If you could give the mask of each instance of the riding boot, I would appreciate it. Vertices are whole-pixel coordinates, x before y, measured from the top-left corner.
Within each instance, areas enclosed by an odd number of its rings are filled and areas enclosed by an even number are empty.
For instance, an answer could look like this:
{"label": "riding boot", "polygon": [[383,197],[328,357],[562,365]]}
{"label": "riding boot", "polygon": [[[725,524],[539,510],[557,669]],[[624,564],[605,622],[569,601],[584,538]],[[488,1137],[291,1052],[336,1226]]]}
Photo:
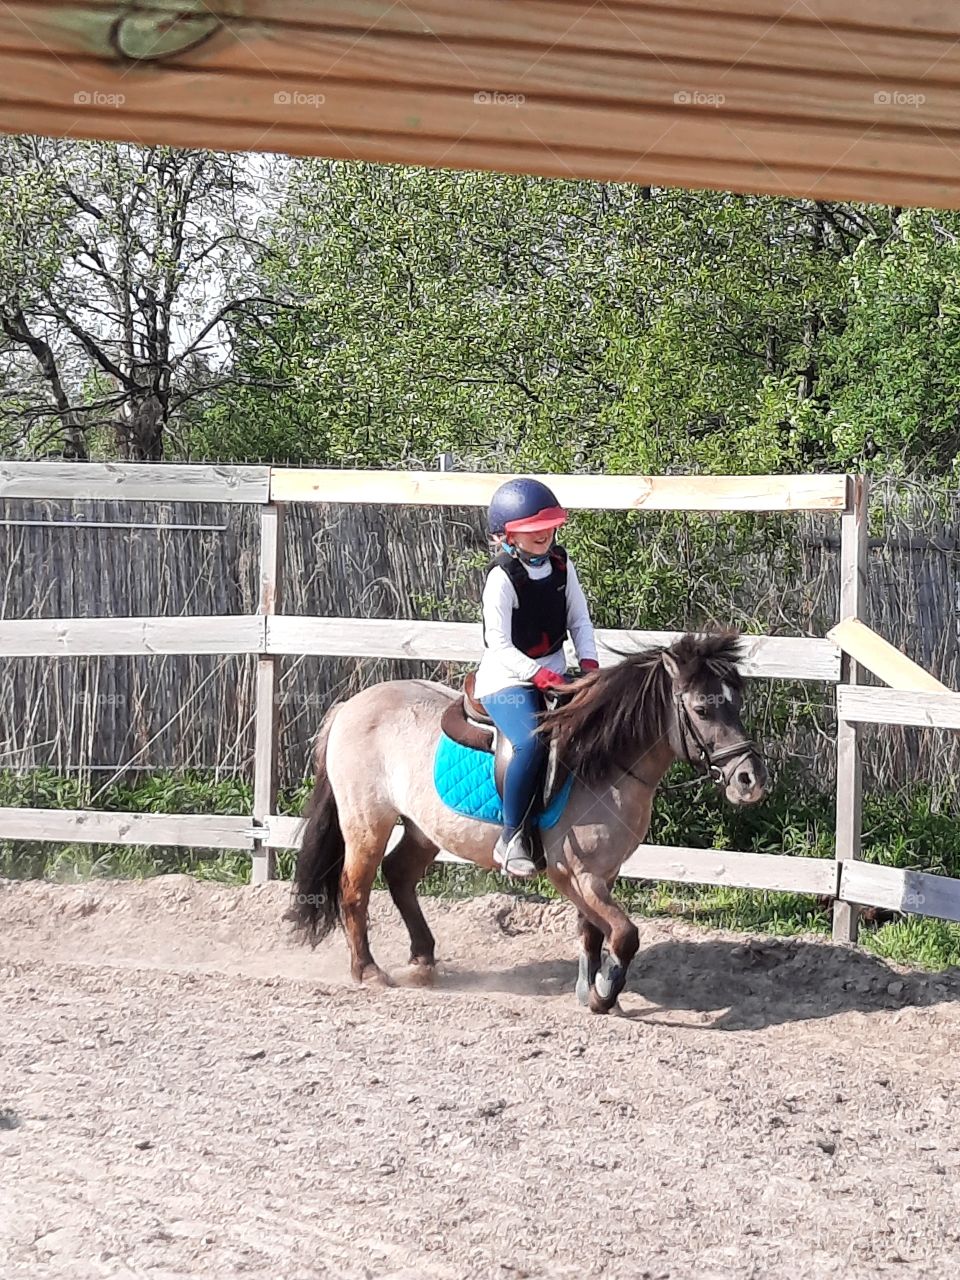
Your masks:
{"label": "riding boot", "polygon": [[518,878],[530,878],[538,875],[538,869],[533,859],[523,830],[521,829],[508,836],[505,831],[499,838],[493,852],[494,861],[506,874]]}

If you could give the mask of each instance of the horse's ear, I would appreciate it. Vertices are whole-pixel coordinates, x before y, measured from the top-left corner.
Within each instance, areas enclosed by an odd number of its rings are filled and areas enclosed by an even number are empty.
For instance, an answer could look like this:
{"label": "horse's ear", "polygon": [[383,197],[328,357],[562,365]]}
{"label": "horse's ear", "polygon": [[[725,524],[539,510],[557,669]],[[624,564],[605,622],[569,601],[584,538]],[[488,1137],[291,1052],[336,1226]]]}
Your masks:
{"label": "horse's ear", "polygon": [[675,656],[668,650],[663,650],[661,654],[661,659],[664,666],[671,678],[675,683],[680,680],[681,668]]}

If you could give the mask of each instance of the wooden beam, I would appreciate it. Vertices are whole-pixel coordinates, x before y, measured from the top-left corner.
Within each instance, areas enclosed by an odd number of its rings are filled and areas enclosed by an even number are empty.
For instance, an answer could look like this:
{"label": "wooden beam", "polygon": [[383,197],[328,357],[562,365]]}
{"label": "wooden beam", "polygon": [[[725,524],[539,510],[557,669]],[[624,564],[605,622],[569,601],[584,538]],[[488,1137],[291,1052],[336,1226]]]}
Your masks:
{"label": "wooden beam", "polygon": [[[587,509],[714,512],[843,511],[847,478],[840,475],[782,476],[643,476],[538,474],[556,493],[562,505]],[[271,497],[273,501],[302,502],[487,506],[496,488],[515,473],[495,473],[284,469],[274,468],[271,475]]]}
{"label": "wooden beam", "polygon": [[[840,656],[829,640],[812,637],[789,637],[744,635],[741,639],[740,671],[748,678],[793,679],[835,682],[840,678]],[[598,648],[598,657],[602,667],[614,665],[623,659],[618,655],[625,650],[632,652],[645,648],[672,644],[682,636],[682,632],[612,630],[600,628],[595,631]]]}
{"label": "wooden beam", "polygon": [[[222,151],[245,152],[261,150],[268,136],[271,151],[297,156],[322,156],[337,160],[428,166],[470,171],[485,170],[522,175],[534,174],[565,180],[575,177],[603,182],[642,181],[646,186],[703,188],[774,195],[794,194],[812,199],[845,200],[945,208],[960,207],[960,182],[933,171],[929,178],[909,178],[877,169],[850,172],[844,167],[800,162],[780,165],[780,171],[747,155],[717,159],[703,154],[695,160],[670,154],[639,139],[630,155],[584,147],[551,147],[547,149],[536,139],[500,142],[465,135],[453,143],[445,136],[418,135],[413,142],[405,136],[346,128],[270,126],[238,119],[216,122],[216,145]],[[211,125],[204,119],[177,118],[172,126],[166,117],[133,116],[110,110],[59,108],[0,98],[0,132],[95,139],[110,138],[144,146],[171,145],[199,149],[211,146]],[[929,169],[942,160],[939,153],[930,156]],[[591,125],[600,137],[602,122]],[[6,65],[0,55],[0,72]]]}
{"label": "wooden beam", "polygon": [[[470,663],[478,660],[483,646],[479,623],[449,623],[396,619],[361,619],[271,615],[221,615],[204,617],[0,620],[0,657],[213,654],[315,655],[393,658]],[[840,668],[836,649],[827,641],[814,638],[745,636],[742,670],[748,677],[836,681]],[[616,650],[638,651],[643,648],[672,643],[682,632],[618,631],[601,629],[596,632],[601,666],[610,666],[621,660]]]}
{"label": "wooden beam", "polygon": [[226,0],[186,9],[173,23],[165,0],[124,8],[112,3],[10,0],[0,14],[0,129],[235,149],[283,150],[394,162],[766,192],[773,194],[951,207],[960,204],[958,16],[943,0],[915,10],[862,2],[785,6],[781,0],[710,6],[622,0],[615,6],[518,0],[463,5],[454,0],[339,0],[322,6],[303,0]]}
{"label": "wooden beam", "polygon": [[[620,878],[738,887],[774,891],[792,892],[833,897],[837,891],[838,864],[834,860],[676,847],[641,845],[622,865]],[[298,848],[303,819],[270,814],[265,820],[270,830],[265,843],[277,848]],[[473,863],[442,850],[436,861],[469,865]],[[388,849],[399,839],[399,827],[388,842]]]}
{"label": "wooden beam", "polygon": [[[266,647],[268,653],[363,657],[380,657],[468,663],[478,661],[483,648],[480,623],[423,622],[411,620],[276,616],[268,619]],[[745,638],[742,672],[751,677],[835,681],[839,675],[839,659],[836,649],[827,641],[814,638],[749,636]],[[635,652],[644,648],[672,643],[682,632],[618,631],[601,629],[596,632],[601,666],[611,666],[622,660],[614,650]]]}
{"label": "wooden beam", "polygon": [[228,815],[168,814],[150,814],[85,810],[52,810],[3,806],[0,810],[0,840],[49,841],[72,843],[109,843],[145,846],[165,845],[169,846],[253,850],[253,839],[249,817]]}
{"label": "wooden beam", "polygon": [[[280,698],[279,693],[280,657],[262,652],[258,658],[255,709],[254,791],[253,815],[257,823],[276,809],[279,777]],[[281,606],[284,513],[285,508],[277,503],[261,507],[259,617],[272,617]],[[275,853],[269,846],[257,839],[252,862],[251,884],[263,884],[275,877]]]}
{"label": "wooden beam", "polygon": [[265,652],[265,619],[254,615],[187,617],[46,619],[36,620],[0,620],[0,657],[38,657],[203,654],[220,655]]}
{"label": "wooden beam", "polygon": [[[848,482],[848,501],[841,523],[839,612],[841,617],[859,618],[865,609],[868,563],[869,484],[864,477],[849,477]],[[835,851],[838,862],[859,858],[861,851],[862,812],[862,767],[858,729],[841,719],[837,728]],[[860,916],[855,906],[842,902],[834,902],[832,932],[835,942],[856,943]],[[845,653],[842,668],[842,678],[854,686],[859,678],[856,663]]]}
{"label": "wooden beam", "polygon": [[[0,462],[0,497],[235,502],[362,502],[380,504],[487,505],[495,489],[513,474],[428,471],[305,469],[165,464]],[[565,505],[592,509],[720,512],[841,511],[844,505],[846,479],[840,475],[774,476],[680,476],[548,475],[540,477],[555,488]]]}
{"label": "wooden beam", "polygon": [[620,875],[626,878],[710,885],[727,885],[733,887],[834,896],[837,889],[837,863],[832,859],[824,859],[718,850],[709,850],[643,845],[624,863]]}
{"label": "wooden beam", "polygon": [[120,463],[44,463],[0,461],[0,498],[120,499],[124,500],[247,503],[262,503],[268,501],[270,468],[263,466],[232,466]]}
{"label": "wooden beam", "polygon": [[960,921],[960,880],[916,871],[893,868],[859,861],[848,861],[841,866],[839,894],[843,900],[866,906],[874,906],[889,910],[953,921]]}
{"label": "wooden beam", "polygon": [[847,617],[826,633],[828,638],[858,663],[865,667],[892,688],[904,691],[950,692],[948,688],[932,675],[871,629],[857,617]]}
{"label": "wooden beam", "polygon": [[837,707],[839,720],[848,724],[865,723],[903,725],[949,729],[960,729],[960,693],[909,692],[864,686],[848,687],[840,685],[837,690]]}

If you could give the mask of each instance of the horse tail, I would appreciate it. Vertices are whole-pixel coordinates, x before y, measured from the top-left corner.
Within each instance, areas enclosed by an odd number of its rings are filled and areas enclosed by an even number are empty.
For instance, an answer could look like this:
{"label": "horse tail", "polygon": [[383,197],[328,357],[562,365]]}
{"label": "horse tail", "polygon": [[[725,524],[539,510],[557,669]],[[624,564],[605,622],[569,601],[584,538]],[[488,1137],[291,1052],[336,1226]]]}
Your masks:
{"label": "horse tail", "polygon": [[327,742],[331,726],[339,705],[335,705],[327,714],[322,724],[315,748],[316,778],[314,787],[304,813],[305,823],[294,875],[293,905],[284,918],[292,921],[302,939],[314,947],[335,928],[340,919],[341,883],[345,846],[336,799],[330,781],[326,764]]}

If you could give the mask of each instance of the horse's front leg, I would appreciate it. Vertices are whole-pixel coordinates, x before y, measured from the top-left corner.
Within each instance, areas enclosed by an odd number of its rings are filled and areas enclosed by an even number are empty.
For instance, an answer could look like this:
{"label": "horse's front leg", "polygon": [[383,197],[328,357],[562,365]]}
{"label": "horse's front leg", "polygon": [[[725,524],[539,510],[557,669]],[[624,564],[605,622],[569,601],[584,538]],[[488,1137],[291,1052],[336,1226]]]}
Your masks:
{"label": "horse's front leg", "polygon": [[[582,953],[577,988],[578,997],[595,1013],[607,1013],[615,1006],[626,984],[629,967],[639,948],[639,933],[630,918],[612,898],[610,886],[599,876],[564,865],[549,868],[550,878],[558,889],[575,904],[580,914]],[[606,953],[600,959],[597,934],[606,946]],[[584,926],[593,926],[589,935]],[[581,995],[582,990],[587,995],[584,1001]]]}
{"label": "horse's front leg", "polygon": [[592,988],[601,965],[604,936],[601,930],[586,917],[583,912],[578,911],[578,930],[581,948],[579,956],[576,989],[577,998],[582,1005],[588,1005]]}

